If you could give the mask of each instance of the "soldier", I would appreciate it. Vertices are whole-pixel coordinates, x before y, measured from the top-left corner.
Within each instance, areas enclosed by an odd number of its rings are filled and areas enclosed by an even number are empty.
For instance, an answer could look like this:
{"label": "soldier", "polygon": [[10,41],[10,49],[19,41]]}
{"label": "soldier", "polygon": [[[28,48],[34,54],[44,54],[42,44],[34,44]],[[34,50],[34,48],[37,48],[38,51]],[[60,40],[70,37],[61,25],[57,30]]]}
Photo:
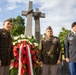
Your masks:
{"label": "soldier", "polygon": [[61,61],[61,46],[59,38],[55,36],[53,36],[53,31],[51,27],[49,26],[46,30],[46,34],[44,38],[41,39],[40,44],[40,55],[39,60],[40,58],[40,62],[42,65],[42,75],[57,75],[57,63],[58,65]]}
{"label": "soldier", "polygon": [[9,75],[9,67],[10,63],[13,63],[13,50],[12,39],[10,33],[10,31],[12,27],[12,19],[10,18],[6,20],[5,20],[3,24],[3,28],[1,29],[0,30],[0,75]]}
{"label": "soldier", "polygon": [[65,51],[66,61],[69,62],[69,66],[71,74],[72,75],[76,75],[76,22],[73,22],[71,28],[72,28],[72,32],[67,35],[65,41]]}

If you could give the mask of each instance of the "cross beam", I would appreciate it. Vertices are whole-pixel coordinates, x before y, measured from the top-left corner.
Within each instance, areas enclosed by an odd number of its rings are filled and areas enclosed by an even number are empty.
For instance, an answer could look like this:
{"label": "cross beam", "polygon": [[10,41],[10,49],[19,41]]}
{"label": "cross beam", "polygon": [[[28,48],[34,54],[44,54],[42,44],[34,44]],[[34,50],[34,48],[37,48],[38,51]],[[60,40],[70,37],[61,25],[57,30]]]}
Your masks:
{"label": "cross beam", "polygon": [[26,16],[32,12],[32,16],[36,16],[39,15],[39,17],[45,18],[45,13],[37,12],[33,12],[33,10],[29,10],[31,11],[22,11],[22,15],[25,16]]}

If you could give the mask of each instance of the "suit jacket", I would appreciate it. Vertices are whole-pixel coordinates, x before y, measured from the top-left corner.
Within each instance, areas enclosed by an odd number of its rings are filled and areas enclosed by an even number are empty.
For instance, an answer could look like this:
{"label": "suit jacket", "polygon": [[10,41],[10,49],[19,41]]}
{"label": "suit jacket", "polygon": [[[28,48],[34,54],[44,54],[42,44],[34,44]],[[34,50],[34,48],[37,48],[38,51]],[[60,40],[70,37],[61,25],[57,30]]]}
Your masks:
{"label": "suit jacket", "polygon": [[45,64],[56,64],[58,60],[61,60],[61,46],[60,41],[58,37],[53,36],[49,39],[46,37],[42,38],[40,42],[40,49],[39,47],[40,53],[40,58],[39,56],[40,61],[41,61]]}
{"label": "suit jacket", "polygon": [[5,66],[10,65],[10,60],[13,59],[13,48],[12,39],[10,33],[11,32],[9,32],[4,29],[0,29],[0,58],[2,66]]}
{"label": "suit jacket", "polygon": [[65,43],[65,54],[66,58],[69,58],[71,62],[76,62],[76,35],[72,32],[66,36]]}

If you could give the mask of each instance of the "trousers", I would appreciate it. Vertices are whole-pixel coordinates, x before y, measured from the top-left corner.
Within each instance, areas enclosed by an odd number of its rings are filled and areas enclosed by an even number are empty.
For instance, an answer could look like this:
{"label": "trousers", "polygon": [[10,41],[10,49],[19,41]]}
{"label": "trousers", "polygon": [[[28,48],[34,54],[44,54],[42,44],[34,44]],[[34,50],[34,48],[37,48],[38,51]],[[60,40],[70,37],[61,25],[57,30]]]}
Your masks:
{"label": "trousers", "polygon": [[76,75],[76,63],[72,62],[69,62],[69,66],[71,75]]}
{"label": "trousers", "polygon": [[57,75],[57,65],[49,65],[43,64],[42,71],[42,75]]}
{"label": "trousers", "polygon": [[9,75],[9,66],[0,66],[0,75]]}

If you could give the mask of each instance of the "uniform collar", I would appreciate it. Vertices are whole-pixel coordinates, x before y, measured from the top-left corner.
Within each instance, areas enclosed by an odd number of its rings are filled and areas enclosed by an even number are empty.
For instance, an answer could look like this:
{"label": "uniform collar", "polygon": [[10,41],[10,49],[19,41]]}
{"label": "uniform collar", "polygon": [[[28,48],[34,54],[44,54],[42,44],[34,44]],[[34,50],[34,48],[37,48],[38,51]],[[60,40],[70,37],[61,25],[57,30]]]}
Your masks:
{"label": "uniform collar", "polygon": [[52,40],[53,36],[49,37],[49,39],[46,35],[45,39],[46,37],[46,40]]}
{"label": "uniform collar", "polygon": [[6,30],[4,27],[3,30],[5,32],[9,32],[9,30]]}
{"label": "uniform collar", "polygon": [[76,32],[72,31],[73,34],[76,35]]}

